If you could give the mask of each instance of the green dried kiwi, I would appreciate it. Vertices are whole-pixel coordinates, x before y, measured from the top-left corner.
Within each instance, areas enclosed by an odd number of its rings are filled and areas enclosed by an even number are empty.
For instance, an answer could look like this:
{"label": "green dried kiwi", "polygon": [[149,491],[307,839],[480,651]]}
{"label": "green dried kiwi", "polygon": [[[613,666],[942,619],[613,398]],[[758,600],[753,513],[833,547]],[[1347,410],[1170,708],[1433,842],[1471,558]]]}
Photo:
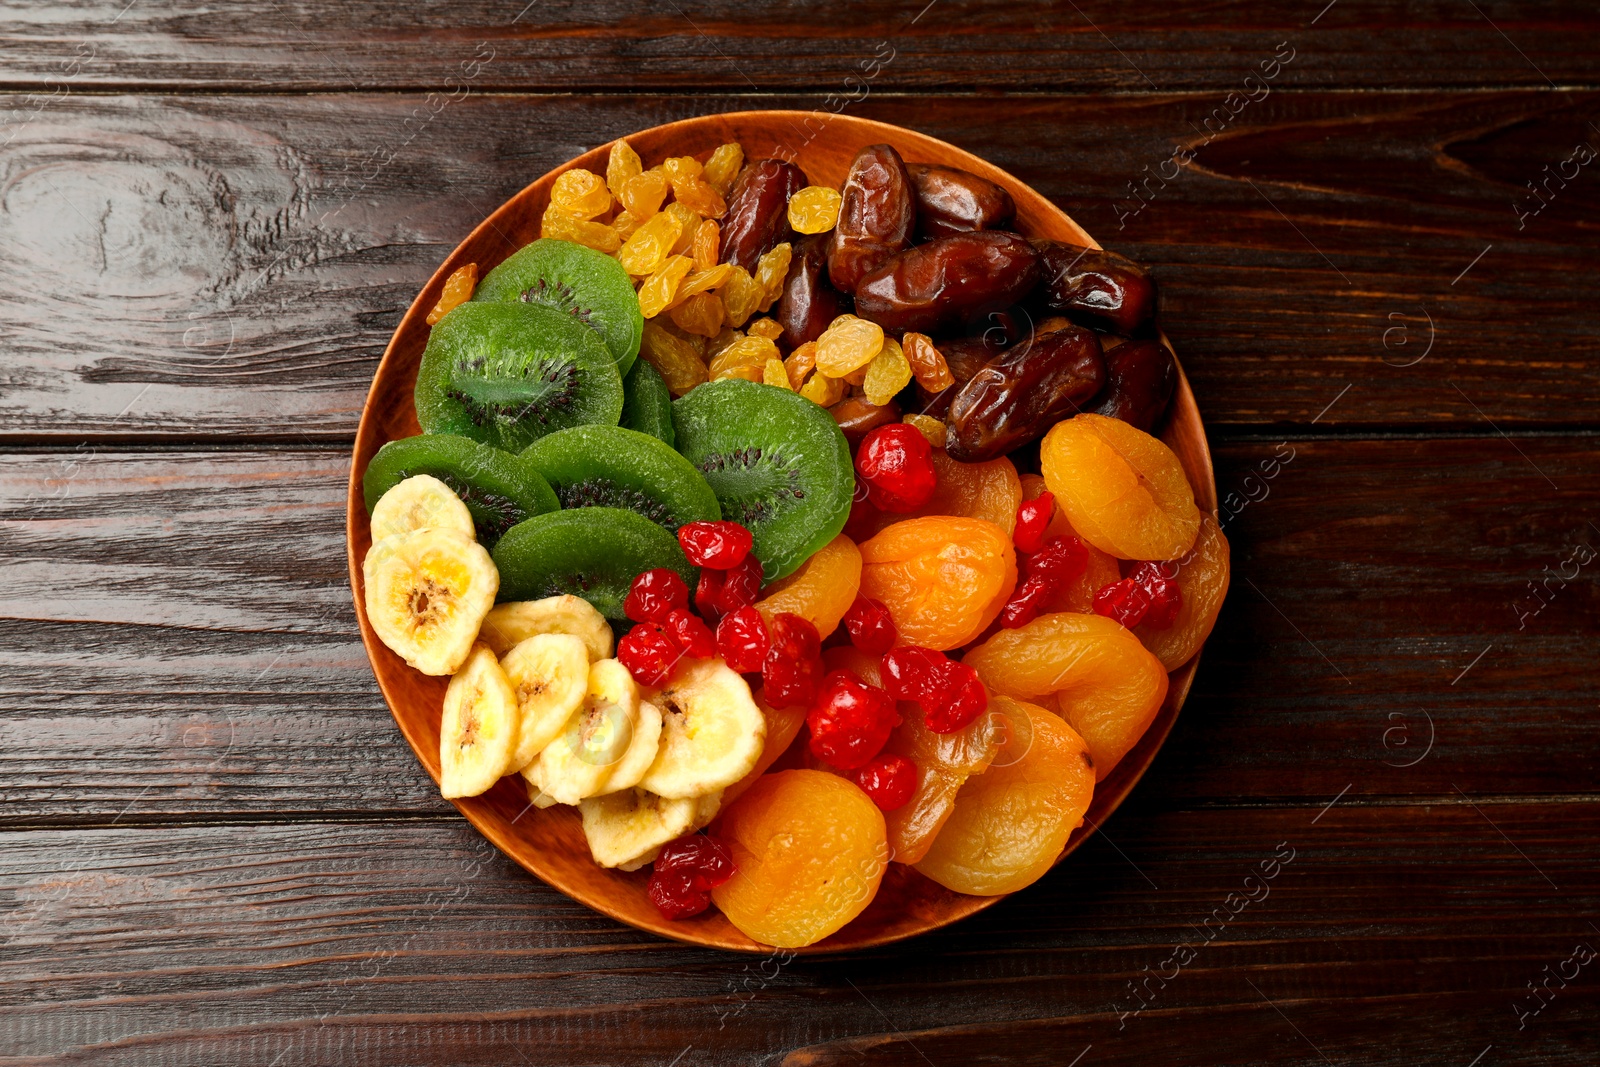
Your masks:
{"label": "green dried kiwi", "polygon": [[456,307],[434,326],[421,360],[414,396],[417,419],[426,433],[460,435],[511,452],[519,452],[545,434],[583,424],[617,424],[622,409],[622,383],[614,362],[599,336],[569,315],[538,305],[467,302]]}
{"label": "green dried kiwi", "polygon": [[642,336],[643,317],[633,285],[624,268],[610,256],[573,242],[541,238],[525,246],[486,274],[471,299],[483,302],[521,302],[562,311],[600,334],[615,360],[619,374],[626,374],[635,362]]}
{"label": "green dried kiwi", "polygon": [[698,579],[673,534],[633,511],[604,507],[588,507],[547,513],[529,519],[507,531],[491,553],[500,575],[499,601],[536,600],[560,594],[581,596],[608,618],[627,626],[623,604],[633,580],[642,572],[663,566],[677,572],[692,589]]}
{"label": "green dried kiwi", "polygon": [[677,447],[707,480],[721,504],[723,518],[741,523],[753,531],[755,555],[761,560],[767,582],[785,577],[842,531],[850,512],[855,480],[848,445],[836,422],[826,410],[792,392],[731,377],[700,386],[672,403]]}
{"label": "green dried kiwi", "polygon": [[463,502],[471,513],[479,542],[490,548],[509,528],[535,515],[557,510],[561,506],[553,489],[532,464],[514,455],[461,436],[426,434],[386,443],[370,461],[363,478],[364,498],[369,514],[386,491],[414,475],[431,475],[447,485]]}
{"label": "green dried kiwi", "polygon": [[654,367],[643,359],[637,360],[623,379],[624,401],[620,424],[626,428],[649,434],[663,441],[670,446],[675,445],[675,436],[671,416],[671,396],[666,384]]}
{"label": "green dried kiwi", "polygon": [[550,484],[564,509],[600,506],[630,509],[674,532],[687,522],[718,520],[721,516],[718,500],[705,479],[682,455],[656,437],[626,428],[609,426],[581,426],[547,435],[520,454]]}

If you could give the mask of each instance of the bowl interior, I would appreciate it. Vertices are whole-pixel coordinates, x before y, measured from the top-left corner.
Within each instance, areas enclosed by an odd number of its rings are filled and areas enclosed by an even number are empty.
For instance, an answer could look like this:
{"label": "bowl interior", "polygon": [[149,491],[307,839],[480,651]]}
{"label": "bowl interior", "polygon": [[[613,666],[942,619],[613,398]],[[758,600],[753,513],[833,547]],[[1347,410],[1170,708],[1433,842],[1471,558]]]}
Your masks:
{"label": "bowl interior", "polygon": [[[361,564],[371,542],[360,477],[375,452],[386,442],[420,433],[411,396],[429,329],[424,320],[451,272],[475,261],[481,275],[535,237],[555,176],[574,166],[604,173],[609,144],[592,150],[536,180],[493,213],[458,246],[420,292],[397,329],[378,368],[358,429],[349,489],[347,525],[350,574],[363,641],[389,708],[424,768],[438,782],[440,708],[448,679],[427,677],[411,669],[376,638],[365,612]],[[776,155],[798,163],[813,183],[839,186],[860,147],[891,142],[909,162],[943,163],[971,171],[1007,187],[1017,204],[1017,229],[1028,235],[1098,246],[1072,219],[1035,191],[989,163],[948,144],[907,129],[853,117],[790,111],[756,111],[692,118],[632,134],[626,138],[646,161],[687,154],[703,157],[723,142],[739,141],[749,159]],[[488,839],[527,870],[578,901],[635,927],[694,944],[750,952],[772,951],[742,934],[715,910],[686,921],[666,922],[645,895],[646,871],[626,873],[602,869],[591,861],[575,808],[531,809],[520,785],[506,778],[483,796],[456,801],[458,808]],[[901,864],[892,864],[875,899],[861,915],[835,934],[803,952],[840,952],[881,944],[941,927],[987,907],[997,899],[954,894]],[[1074,850],[1122,801],[1146,769],[1171,728],[1191,684],[1199,655],[1172,673],[1167,700],[1141,741],[1097,788],[1084,825],[1071,836],[1062,857]],[[1182,372],[1162,438],[1180,457],[1202,510],[1216,510],[1211,460],[1192,392]]]}

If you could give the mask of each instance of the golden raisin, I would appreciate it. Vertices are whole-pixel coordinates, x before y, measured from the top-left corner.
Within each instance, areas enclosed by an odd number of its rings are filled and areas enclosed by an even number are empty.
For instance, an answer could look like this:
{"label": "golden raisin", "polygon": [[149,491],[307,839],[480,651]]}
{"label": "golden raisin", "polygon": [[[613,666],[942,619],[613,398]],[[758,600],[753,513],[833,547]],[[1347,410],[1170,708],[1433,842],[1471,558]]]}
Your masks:
{"label": "golden raisin", "polygon": [[617,252],[623,242],[615,228],[606,224],[576,219],[553,206],[548,208],[541,220],[541,237],[578,243],[605,253]]}
{"label": "golden raisin", "polygon": [[721,291],[727,322],[734,327],[742,327],[757,309],[763,295],[761,286],[741,267],[733,266],[728,279]]}
{"label": "golden raisin", "polygon": [[662,212],[674,215],[680,222],[679,236],[674,242],[671,250],[671,254],[686,254],[690,253],[695,233],[701,220],[696,213],[684,205],[674,202],[664,208]]}
{"label": "golden raisin", "polygon": [[842,378],[859,367],[865,366],[883,349],[884,334],[880,325],[848,314],[840,316],[817,338],[816,365],[819,372],[833,378]]}
{"label": "golden raisin", "polygon": [[677,201],[707,219],[719,217],[727,211],[726,201],[710,184],[699,178],[681,180],[673,185],[674,195]]}
{"label": "golden raisin", "polygon": [[903,421],[915,427],[920,431],[933,447],[942,449],[945,443],[946,435],[946,425],[943,421],[924,414],[911,414],[905,416]]}
{"label": "golden raisin", "polygon": [[426,317],[427,324],[434,325],[450,311],[470,298],[475,287],[477,276],[477,263],[469,263],[454,271],[447,279],[439,299],[435,306]]}
{"label": "golden raisin", "polygon": [[747,333],[764,337],[776,341],[782,336],[783,327],[773,319],[764,317],[756,320],[747,327]]}
{"label": "golden raisin", "polygon": [[787,242],[779,244],[759,258],[755,280],[761,288],[761,299],[758,307],[763,313],[781,298],[792,255],[792,246]]}
{"label": "golden raisin", "polygon": [[909,331],[902,338],[903,350],[918,384],[928,392],[937,393],[954,385],[954,379],[943,356],[927,335]]}
{"label": "golden raisin", "polygon": [[816,342],[812,341],[798,346],[784,362],[789,375],[791,386],[795,391],[799,390],[815,367]]}
{"label": "golden raisin", "polygon": [[653,169],[636,175],[625,181],[618,197],[625,209],[641,220],[648,218],[659,211],[668,189],[667,178],[658,170]]}
{"label": "golden raisin", "polygon": [[886,338],[879,354],[869,363],[862,383],[867,401],[875,406],[884,406],[912,380],[912,371],[900,344],[892,338]]}
{"label": "golden raisin", "polygon": [[644,220],[626,210],[619,212],[614,216],[610,225],[617,235],[620,243],[624,242],[635,233]]}
{"label": "golden raisin", "polygon": [[559,209],[562,213],[581,220],[593,219],[610,209],[613,199],[600,176],[584,169],[574,169],[565,172],[556,179],[550,195],[550,207]]}
{"label": "golden raisin", "polygon": [[653,318],[670,304],[679,286],[692,267],[692,261],[686,256],[676,255],[667,259],[663,265],[645,281],[638,291],[641,312],[645,318]]}
{"label": "golden raisin", "polygon": [[800,395],[824,407],[830,407],[844,397],[844,383],[817,372],[799,389]]}
{"label": "golden raisin", "polygon": [[817,234],[833,229],[837,222],[842,201],[841,194],[833,188],[822,186],[810,186],[800,190],[791,197],[788,204],[788,220],[791,227],[801,234]]}
{"label": "golden raisin", "polygon": [[720,238],[720,230],[717,221],[711,218],[706,218],[701,221],[696,228],[692,244],[692,254],[697,271],[708,271],[717,266]]}
{"label": "golden raisin", "polygon": [[763,383],[771,386],[792,391],[793,387],[789,379],[785,365],[782,360],[774,358],[768,360],[763,370]]}
{"label": "golden raisin", "polygon": [[734,367],[743,367],[763,370],[768,360],[779,358],[777,347],[770,339],[754,336],[746,336],[737,339],[719,351],[711,362],[710,371],[713,378],[718,376],[719,371]]}
{"label": "golden raisin", "polygon": [[617,258],[630,275],[648,276],[658,271],[672,252],[672,247],[682,232],[682,222],[676,215],[668,212],[661,212],[644,223],[621,245]]}
{"label": "golden raisin", "polygon": [[741,145],[735,142],[722,145],[712,152],[704,166],[702,177],[722,195],[726,197],[743,164],[744,155]]}
{"label": "golden raisin", "polygon": [[738,378],[756,383],[762,382],[765,370],[761,367],[735,366],[725,369],[720,373],[712,376],[712,380],[718,380],[728,378]]}
{"label": "golden raisin", "polygon": [[697,270],[689,275],[679,289],[673,305],[684,303],[691,297],[717,288],[725,283],[733,267],[729,264],[719,264],[708,270]]}
{"label": "golden raisin", "polygon": [[605,179],[607,187],[617,199],[623,200],[623,189],[627,181],[643,171],[642,161],[638,155],[626,141],[619,139],[612,145],[609,153]]}
{"label": "golden raisin", "polygon": [[708,369],[693,345],[672,333],[655,320],[647,320],[644,325],[639,355],[659,373],[673,396],[681,396],[708,380]]}
{"label": "golden raisin", "polygon": [[703,292],[691,296],[686,300],[674,304],[667,311],[672,322],[686,332],[709,338],[717,335],[723,324],[723,308],[721,302],[714,294]]}
{"label": "golden raisin", "polygon": [[722,329],[705,343],[704,357],[709,361],[714,358],[730,345],[746,336],[743,332],[726,325]]}

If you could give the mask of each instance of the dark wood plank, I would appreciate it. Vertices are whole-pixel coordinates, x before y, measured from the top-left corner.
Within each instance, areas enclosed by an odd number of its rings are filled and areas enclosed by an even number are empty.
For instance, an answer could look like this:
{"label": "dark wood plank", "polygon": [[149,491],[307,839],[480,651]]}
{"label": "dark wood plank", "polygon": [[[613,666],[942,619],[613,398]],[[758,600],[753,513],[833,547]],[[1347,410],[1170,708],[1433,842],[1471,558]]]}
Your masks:
{"label": "dark wood plank", "polygon": [[[1591,793],[1600,764],[1600,730],[1595,721],[1597,564],[1562,566],[1580,544],[1600,553],[1600,535],[1584,517],[1600,489],[1600,448],[1593,437],[1290,442],[1243,441],[1220,447],[1218,480],[1233,545],[1234,585],[1183,715],[1139,792],[1175,804],[1238,804],[1282,798],[1397,797]],[[0,775],[7,802],[0,821],[140,821],[223,817],[300,818],[319,811],[433,813],[447,811],[391,721],[357,638],[343,558],[344,456],[319,453],[107,452],[17,455],[0,462],[0,652],[8,666],[0,690]],[[1527,583],[1540,583],[1540,612]]]}
{"label": "dark wood plank", "polygon": [[[789,1063],[906,1062],[912,1044],[933,1062],[1066,1063],[1091,1043],[1084,1067],[1182,1047],[1194,1063],[1314,1063],[1307,1038],[1333,1061],[1463,1066],[1493,1042],[1497,1063],[1579,1064],[1592,1043],[1596,997],[1591,964],[1519,1032],[1513,1006],[1532,1003],[1526,986],[1600,938],[1580,917],[1600,908],[1600,881],[1591,844],[1600,826],[1595,804],[1495,804],[1480,811],[1457,804],[1171,812],[1124,810],[1107,827],[1121,851],[1094,842],[1029,890],[952,929],[860,957],[782,961],[698,951],[633,933],[575,905],[511,867],[462,822],[8,832],[0,858],[7,946],[0,958],[0,1063],[224,1063],[239,1065],[485,1063],[690,1065],[772,1063],[801,1048]],[[1129,984],[1149,981],[1150,1008],[1136,1015]],[[1169,960],[1186,943],[1196,955],[1173,977]]]}
{"label": "dark wood plank", "polygon": [[[1259,0],[1151,7],[1096,0],[1060,5],[1020,5],[984,0],[851,3],[704,2],[658,5],[616,2],[462,0],[448,6],[363,0],[324,5],[220,3],[194,13],[123,0],[85,0],[68,12],[19,4],[0,23],[9,48],[4,82],[49,90],[58,85],[119,89],[153,86],[294,90],[452,87],[463,80],[484,90],[815,89],[819,92],[859,93],[862,77],[872,89],[986,88],[1104,90],[1232,89],[1287,40],[1299,52],[1287,84],[1368,88],[1595,83],[1600,68],[1593,48],[1573,47],[1595,32],[1594,11],[1576,0],[1543,3],[1535,11],[1501,0],[1472,4],[1346,0],[1326,11],[1315,2],[1289,8]],[[877,55],[893,58],[879,69],[862,65]]]}
{"label": "dark wood plank", "polygon": [[[1600,389],[1592,350],[1592,279],[1600,259],[1590,235],[1600,220],[1587,169],[1519,230],[1514,205],[1535,203],[1523,185],[1569,158],[1599,95],[1529,92],[1276,93],[1238,114],[1207,144],[1213,96],[945,98],[875,94],[855,113],[915,127],[991,158],[1063,205],[1106,244],[1149,262],[1163,286],[1166,321],[1212,429],[1289,425],[1360,429],[1592,426]],[[812,105],[806,97],[471,97],[433,115],[423,96],[61,97],[19,132],[6,154],[0,217],[0,319],[8,357],[0,394],[0,436],[13,441],[158,438],[349,439],[378,356],[422,281],[476,222],[525,183],[598,142],[667,120],[726,109]],[[1186,145],[1197,154],[1185,168],[1170,159]]]}

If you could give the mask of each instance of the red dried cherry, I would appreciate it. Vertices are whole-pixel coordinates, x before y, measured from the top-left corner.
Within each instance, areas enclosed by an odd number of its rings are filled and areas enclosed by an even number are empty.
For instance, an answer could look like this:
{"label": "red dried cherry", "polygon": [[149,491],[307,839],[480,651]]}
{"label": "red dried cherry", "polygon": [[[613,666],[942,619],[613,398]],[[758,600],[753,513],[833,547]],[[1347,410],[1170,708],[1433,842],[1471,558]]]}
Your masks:
{"label": "red dried cherry", "polygon": [[889,650],[882,660],[882,673],[884,688],[895,699],[924,703],[937,696],[941,665],[947,658],[940,652],[919,646],[903,646]]}
{"label": "red dried cherry", "polygon": [[764,619],[754,606],[746,606],[724,616],[717,627],[716,640],[718,651],[730,668],[741,674],[761,671],[770,647],[770,639]]}
{"label": "red dried cherry", "polygon": [[691,564],[696,566],[727,571],[743,562],[753,546],[753,536],[750,530],[733,521],[698,521],[685,524],[678,530],[677,538]]}
{"label": "red dried cherry", "polygon": [[667,568],[656,568],[644,572],[635,578],[624,601],[624,611],[627,617],[637,622],[664,622],[674,610],[688,608],[688,590],[684,580],[674,571]]}
{"label": "red dried cherry", "polygon": [[1053,494],[1045,490],[1033,499],[1025,501],[1019,506],[1013,540],[1018,551],[1026,553],[1037,553],[1043,546],[1045,533],[1053,516],[1055,507]]}
{"label": "red dried cherry", "polygon": [[900,720],[893,701],[883,689],[866,684],[852,671],[841,669],[827,674],[807,716],[807,724],[810,730],[809,749],[814,756],[841,770],[851,770],[861,767],[881,750],[893,728]]}
{"label": "red dried cherry", "polygon": [[716,643],[711,631],[701,619],[686,609],[677,609],[670,614],[662,625],[680,650],[689,656],[699,659],[708,659],[716,654]]}
{"label": "red dried cherry", "polygon": [[863,439],[856,458],[856,469],[866,483],[870,502],[881,510],[899,513],[915,511],[930,500],[936,488],[937,476],[933,466],[931,446],[920,430],[906,423],[893,423],[873,429]]}
{"label": "red dried cherry", "polygon": [[1094,613],[1111,618],[1130,629],[1143,621],[1151,606],[1151,598],[1145,589],[1128,577],[1104,586],[1095,593],[1092,604]]}
{"label": "red dried cherry", "polygon": [[988,708],[988,694],[975,670],[966,664],[946,659],[945,664],[939,669],[938,703],[923,705],[925,721],[930,730],[937,733],[951,733],[964,727]]}
{"label": "red dried cherry", "polygon": [[809,705],[814,701],[823,673],[818,630],[809,620],[791,613],[779,613],[772,621],[770,627],[770,646],[762,668],[763,697],[773,707]]}
{"label": "red dried cherry", "polygon": [[1041,575],[1034,574],[1019,584],[1011,597],[1003,607],[1000,617],[1001,627],[1009,629],[1024,626],[1038,616],[1045,604],[1053,585]]}
{"label": "red dried cherry", "polygon": [[892,648],[897,638],[897,631],[891,615],[886,606],[878,601],[858,594],[843,619],[853,646],[871,655],[882,655]]}
{"label": "red dried cherry", "polygon": [[640,623],[632,628],[617,644],[617,658],[630,672],[639,684],[651,687],[664,685],[681,654],[677,644],[661,625],[656,623]]}
{"label": "red dried cherry", "polygon": [[886,812],[896,810],[909,802],[915,791],[919,780],[919,772],[915,763],[906,757],[892,753],[879,755],[855,772],[855,781],[880,809]]}
{"label": "red dried cherry", "polygon": [[723,572],[710,569],[701,569],[694,596],[695,609],[709,622],[714,623],[722,615],[721,598],[725,576]]}
{"label": "red dried cherry", "polygon": [[1170,564],[1151,562],[1141,562],[1129,573],[1129,579],[1142,588],[1149,596],[1150,606],[1143,620],[1144,624],[1155,629],[1168,629],[1173,625],[1182,605],[1182,591],[1176,580],[1176,568]]}
{"label": "red dried cherry", "polygon": [[747,556],[741,563],[725,572],[718,603],[722,612],[727,613],[754,603],[758,597],[763,574],[762,564],[753,554]]}
{"label": "red dried cherry", "polygon": [[711,905],[711,897],[708,891],[693,889],[691,876],[680,873],[661,875],[652,873],[647,885],[647,896],[666,919],[674,921],[694,916],[705,911]]}
{"label": "red dried cherry", "polygon": [[1024,562],[1024,571],[1027,576],[1039,575],[1054,588],[1076,580],[1088,567],[1088,550],[1076,536],[1050,538],[1039,551],[1028,556]]}
{"label": "red dried cherry", "polygon": [[690,887],[700,891],[707,891],[723,884],[731,878],[736,871],[734,860],[726,845],[717,838],[701,833],[680,838],[663,846],[653,865],[653,875],[687,875]]}

